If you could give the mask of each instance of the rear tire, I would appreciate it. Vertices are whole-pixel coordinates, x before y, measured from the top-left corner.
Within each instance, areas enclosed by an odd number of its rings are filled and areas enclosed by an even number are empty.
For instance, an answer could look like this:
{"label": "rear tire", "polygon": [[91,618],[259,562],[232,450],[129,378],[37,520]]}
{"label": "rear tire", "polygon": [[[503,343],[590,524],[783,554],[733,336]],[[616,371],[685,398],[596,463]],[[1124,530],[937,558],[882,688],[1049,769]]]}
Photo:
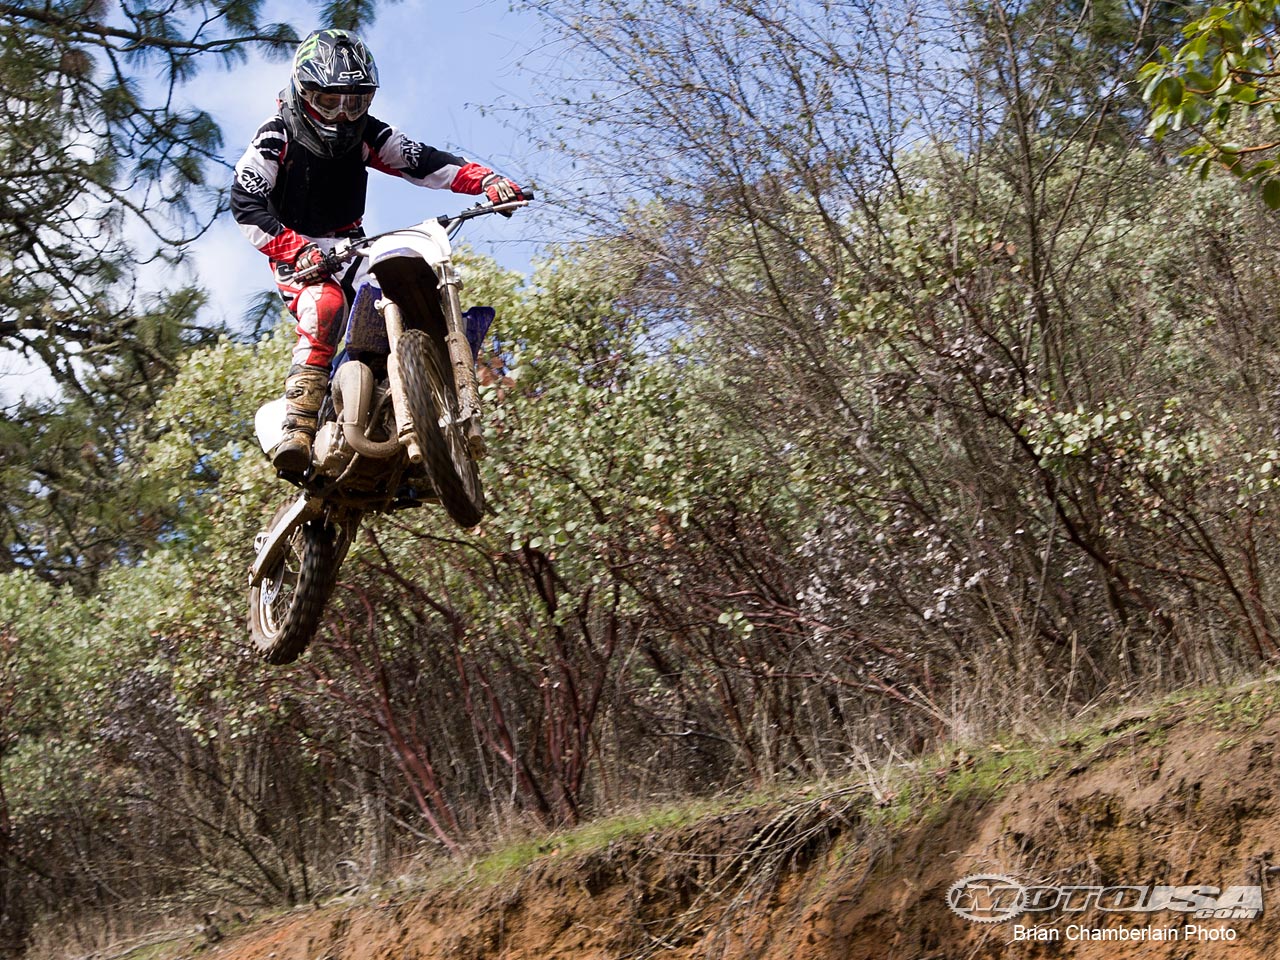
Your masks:
{"label": "rear tire", "polygon": [[444,344],[420,330],[410,329],[403,332],[397,344],[397,354],[401,377],[410,408],[409,412],[428,471],[443,505],[453,520],[463,527],[474,527],[483,516],[485,499],[477,465],[471,457],[466,425],[460,422],[458,399]]}
{"label": "rear tire", "polygon": [[[306,649],[318,626],[328,599],[336,582],[337,573],[346,552],[345,532],[322,517],[303,524],[294,533],[278,561],[250,591],[250,633],[256,649],[269,664],[281,665],[294,662]],[[291,506],[288,502],[275,513],[268,530],[272,530]]]}

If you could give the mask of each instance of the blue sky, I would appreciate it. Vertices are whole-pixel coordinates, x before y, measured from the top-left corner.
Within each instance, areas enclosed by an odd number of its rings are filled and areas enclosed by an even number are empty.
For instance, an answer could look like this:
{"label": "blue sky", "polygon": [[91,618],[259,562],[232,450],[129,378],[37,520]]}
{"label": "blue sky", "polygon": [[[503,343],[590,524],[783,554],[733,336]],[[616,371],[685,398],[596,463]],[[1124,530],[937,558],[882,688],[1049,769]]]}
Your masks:
{"label": "blue sky", "polygon": [[[553,186],[538,176],[550,166],[527,144],[521,130],[534,97],[526,61],[546,55],[540,48],[541,28],[535,16],[510,10],[506,0],[408,0],[385,7],[373,27],[360,31],[378,62],[381,86],[370,112],[415,138],[492,166],[524,185],[537,176],[540,193]],[[185,88],[188,99],[213,113],[223,129],[225,162],[233,165],[259,124],[273,112],[276,93],[288,82],[289,63],[255,59],[230,73],[209,68]],[[250,246],[226,215],[193,249],[197,279],[213,293],[213,312],[234,327],[250,295],[273,288],[265,258]],[[399,179],[371,172],[366,226],[371,233],[457,210],[475,201],[470,198],[415,187]],[[465,227],[462,239],[507,267],[525,271],[539,243],[554,238],[535,204],[510,219],[484,218]],[[300,31],[325,25],[296,21]]]}

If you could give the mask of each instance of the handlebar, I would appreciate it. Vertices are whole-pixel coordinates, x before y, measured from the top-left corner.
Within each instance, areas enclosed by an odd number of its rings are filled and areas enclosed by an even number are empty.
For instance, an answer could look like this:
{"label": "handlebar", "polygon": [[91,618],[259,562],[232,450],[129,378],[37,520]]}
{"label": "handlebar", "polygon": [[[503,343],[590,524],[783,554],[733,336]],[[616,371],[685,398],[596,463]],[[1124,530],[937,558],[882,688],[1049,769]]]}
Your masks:
{"label": "handlebar", "polygon": [[510,213],[534,200],[536,195],[530,189],[521,189],[519,199],[498,205],[483,202],[452,216],[445,215],[435,218],[442,227],[448,228],[452,224],[458,224],[466,220],[479,216],[492,213]]}
{"label": "handlebar", "polygon": [[[373,242],[391,234],[413,229],[409,227],[397,229],[366,237],[344,238],[330,251],[325,255],[325,262],[293,274],[290,279],[296,281],[306,280],[322,270],[328,270],[331,274],[342,264],[364,254]],[[464,221],[481,216],[496,213],[509,215],[535,199],[534,191],[522,188],[519,199],[500,204],[483,201],[457,214],[436,216],[436,222],[448,231],[451,238]]]}

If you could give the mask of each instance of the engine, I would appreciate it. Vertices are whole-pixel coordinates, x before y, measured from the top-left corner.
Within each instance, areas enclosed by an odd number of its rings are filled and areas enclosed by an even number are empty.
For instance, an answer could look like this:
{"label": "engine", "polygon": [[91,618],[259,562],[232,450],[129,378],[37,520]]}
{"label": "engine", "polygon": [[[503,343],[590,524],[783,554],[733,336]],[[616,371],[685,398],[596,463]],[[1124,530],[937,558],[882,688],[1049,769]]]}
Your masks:
{"label": "engine", "polygon": [[344,424],[351,422],[373,442],[390,435],[388,430],[370,426],[383,423],[387,418],[386,408],[390,388],[384,383],[379,383],[368,366],[358,361],[348,361],[339,367],[332,385],[332,389],[336,418],[319,426],[313,446],[313,460],[316,473],[329,477],[337,477],[350,465],[357,452],[345,436]]}

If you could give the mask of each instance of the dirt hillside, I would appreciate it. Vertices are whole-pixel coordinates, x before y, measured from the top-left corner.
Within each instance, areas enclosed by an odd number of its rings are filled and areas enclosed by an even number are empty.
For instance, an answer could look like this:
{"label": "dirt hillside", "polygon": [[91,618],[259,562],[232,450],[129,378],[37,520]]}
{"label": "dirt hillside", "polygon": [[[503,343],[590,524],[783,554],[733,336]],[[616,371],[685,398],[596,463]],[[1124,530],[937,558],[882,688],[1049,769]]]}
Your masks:
{"label": "dirt hillside", "polygon": [[[807,788],[784,801],[725,812],[680,825],[635,831],[578,851],[547,843],[542,855],[494,874],[481,869],[426,890],[343,901],[294,912],[200,949],[200,956],[225,960],[594,960],[714,957],[746,960],[1045,957],[1264,958],[1280,952],[1280,814],[1274,785],[1280,729],[1280,685],[1260,683],[1228,694],[1202,695],[1114,719],[1086,733],[1039,747],[993,744],[970,753],[955,751],[890,783]],[[960,916],[947,903],[954,884],[973,874],[1006,875],[1045,901],[1047,886],[1164,886],[1164,901],[1141,889],[1106,893],[1124,910],[1102,911],[1084,890],[1081,910],[1052,909],[988,923]],[[1190,887],[1260,887],[1265,911],[1256,919],[1198,919],[1184,909],[1130,910],[1145,897],[1187,906]],[[985,921],[1002,912],[1001,902],[972,889],[973,881],[956,892],[957,904]],[[1248,889],[1232,895],[1248,914]]]}

